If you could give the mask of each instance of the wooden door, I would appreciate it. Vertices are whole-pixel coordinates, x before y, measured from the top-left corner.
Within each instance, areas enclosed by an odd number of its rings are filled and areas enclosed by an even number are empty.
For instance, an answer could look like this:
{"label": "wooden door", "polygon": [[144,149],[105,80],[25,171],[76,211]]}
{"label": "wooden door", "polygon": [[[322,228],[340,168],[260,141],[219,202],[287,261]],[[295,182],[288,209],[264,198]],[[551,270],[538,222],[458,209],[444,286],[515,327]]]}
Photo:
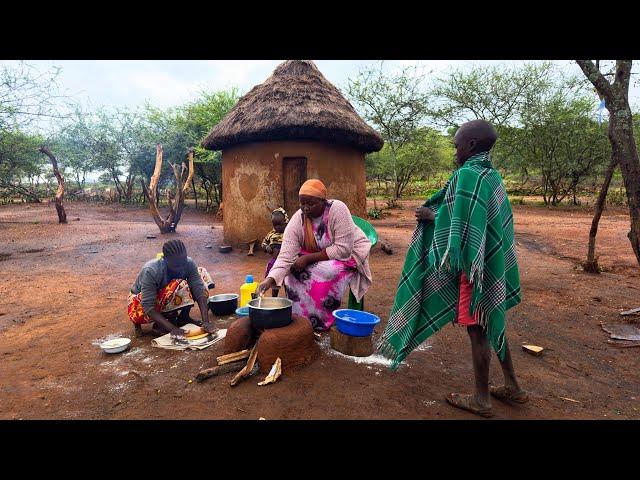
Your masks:
{"label": "wooden door", "polygon": [[304,157],[285,157],[283,160],[283,187],[284,207],[290,218],[299,208],[299,198],[298,193],[301,186],[307,179],[307,159]]}

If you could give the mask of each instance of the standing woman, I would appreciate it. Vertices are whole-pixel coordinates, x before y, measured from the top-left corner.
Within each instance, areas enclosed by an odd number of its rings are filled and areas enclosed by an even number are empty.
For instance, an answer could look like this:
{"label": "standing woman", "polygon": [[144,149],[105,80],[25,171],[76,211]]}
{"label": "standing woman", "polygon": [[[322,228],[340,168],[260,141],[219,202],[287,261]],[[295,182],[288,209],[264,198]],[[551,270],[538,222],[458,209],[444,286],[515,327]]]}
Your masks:
{"label": "standing woman", "polygon": [[346,286],[350,287],[358,302],[362,299],[372,282],[369,260],[370,242],[361,230],[355,225],[348,207],[340,200],[327,200],[326,187],[319,179],[306,180],[299,191],[300,209],[293,215],[285,230],[281,251],[267,278],[257,288],[259,295],[271,288],[285,284],[288,297],[293,301],[293,313],[309,319],[315,330],[327,331],[334,323],[332,312],[340,307]]}
{"label": "standing woman", "polygon": [[[153,332],[158,335],[170,333],[180,337],[186,332],[179,327],[191,323],[202,325],[206,332],[212,333],[216,330],[209,320],[207,307],[209,289],[214,286],[210,276],[204,268],[200,267],[188,256],[184,243],[179,240],[171,240],[163,244],[162,250],[163,256],[147,262],[142,268],[130,291],[128,306],[128,317],[133,322],[138,336],[142,333],[141,324],[153,322]],[[203,322],[200,322],[189,317],[189,312],[197,301]]]}

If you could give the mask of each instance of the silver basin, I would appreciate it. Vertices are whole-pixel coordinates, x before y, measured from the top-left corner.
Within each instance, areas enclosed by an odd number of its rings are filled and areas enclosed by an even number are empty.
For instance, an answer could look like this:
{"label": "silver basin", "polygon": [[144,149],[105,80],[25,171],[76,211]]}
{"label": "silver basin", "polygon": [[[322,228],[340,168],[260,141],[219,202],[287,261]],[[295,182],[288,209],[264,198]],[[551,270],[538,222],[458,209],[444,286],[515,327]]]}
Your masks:
{"label": "silver basin", "polygon": [[239,295],[235,294],[220,294],[209,297],[208,301],[211,302],[222,302],[237,299],[239,298]]}

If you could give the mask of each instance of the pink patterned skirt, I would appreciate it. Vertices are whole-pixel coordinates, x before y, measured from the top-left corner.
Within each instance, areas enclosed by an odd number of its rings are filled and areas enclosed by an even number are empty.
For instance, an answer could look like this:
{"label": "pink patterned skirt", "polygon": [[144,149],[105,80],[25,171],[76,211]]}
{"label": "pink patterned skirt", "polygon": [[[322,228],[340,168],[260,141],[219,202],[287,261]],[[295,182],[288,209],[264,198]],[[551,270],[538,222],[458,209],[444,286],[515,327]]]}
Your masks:
{"label": "pink patterned skirt", "polygon": [[314,330],[326,331],[333,325],[334,319],[332,312],[340,307],[344,293],[357,271],[356,261],[352,258],[346,261],[334,260],[321,261],[310,265],[301,273],[290,273],[285,279],[288,298],[293,301],[292,313],[310,319]]}

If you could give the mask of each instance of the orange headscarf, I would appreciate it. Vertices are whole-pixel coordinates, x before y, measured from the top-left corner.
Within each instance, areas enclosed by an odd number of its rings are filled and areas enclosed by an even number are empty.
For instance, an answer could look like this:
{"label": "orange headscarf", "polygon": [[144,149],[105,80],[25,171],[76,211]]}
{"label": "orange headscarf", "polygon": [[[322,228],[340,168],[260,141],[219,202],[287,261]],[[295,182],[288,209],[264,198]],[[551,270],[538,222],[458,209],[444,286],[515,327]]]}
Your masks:
{"label": "orange headscarf", "polygon": [[[327,193],[325,185],[319,179],[309,179],[303,183],[299,191],[299,195],[305,195],[323,199],[326,199]],[[309,252],[319,252],[320,250],[315,239],[313,232],[313,227],[311,221],[307,216],[304,221],[304,248]]]}
{"label": "orange headscarf", "polygon": [[327,198],[327,191],[325,186],[321,180],[315,179],[309,179],[302,184],[299,191],[299,195],[306,195],[320,198],[325,199]]}

